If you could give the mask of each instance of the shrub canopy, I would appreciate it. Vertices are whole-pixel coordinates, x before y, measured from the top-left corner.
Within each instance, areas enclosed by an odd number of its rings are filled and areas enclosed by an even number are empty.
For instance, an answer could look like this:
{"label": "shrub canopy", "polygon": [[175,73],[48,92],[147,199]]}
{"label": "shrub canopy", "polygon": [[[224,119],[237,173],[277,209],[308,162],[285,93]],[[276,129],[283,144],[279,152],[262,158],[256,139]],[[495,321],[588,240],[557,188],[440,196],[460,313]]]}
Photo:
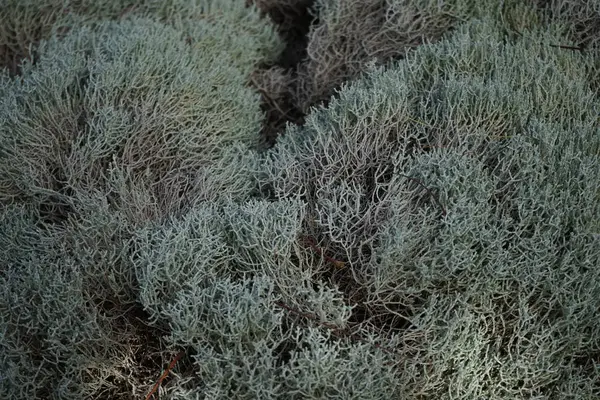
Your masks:
{"label": "shrub canopy", "polygon": [[376,326],[383,333],[402,332],[405,342],[400,349],[402,385],[399,398],[506,398],[523,397],[592,398],[598,391],[599,372],[593,360],[600,346],[600,329],[593,319],[600,303],[598,282],[600,208],[598,203],[600,142],[597,98],[585,76],[594,58],[551,46],[560,41],[560,27],[534,28],[511,40],[493,21],[474,21],[458,29],[449,39],[434,45],[420,47],[405,60],[387,68],[373,68],[362,79],[344,86],[325,108],[314,109],[303,127],[290,127],[266,159],[263,192],[275,199],[299,198],[307,205],[303,226],[328,252],[329,257],[345,262],[346,269],[332,276],[349,298],[364,309],[364,323]]}
{"label": "shrub canopy", "polygon": [[595,67],[594,55],[556,47],[566,30],[561,24],[544,27],[512,9],[498,20],[485,15],[462,25],[436,44],[422,46],[387,66],[372,64],[359,80],[345,84],[327,106],[313,109],[303,126],[289,126],[274,148],[260,155],[253,151],[262,118],[257,95],[245,86],[254,66],[277,55],[279,42],[253,8],[245,8],[242,1],[139,2],[135,14],[117,20],[124,4],[112,8],[101,2],[53,24],[54,35],[37,46],[35,60],[24,63],[16,77],[5,71],[0,80],[0,244],[6,251],[0,254],[0,398],[62,398],[141,397],[176,348],[186,350],[175,377],[161,390],[171,398],[322,399],[499,399],[532,398],[595,399],[599,391],[600,326],[596,323],[600,300],[600,193],[598,99],[588,78]]}

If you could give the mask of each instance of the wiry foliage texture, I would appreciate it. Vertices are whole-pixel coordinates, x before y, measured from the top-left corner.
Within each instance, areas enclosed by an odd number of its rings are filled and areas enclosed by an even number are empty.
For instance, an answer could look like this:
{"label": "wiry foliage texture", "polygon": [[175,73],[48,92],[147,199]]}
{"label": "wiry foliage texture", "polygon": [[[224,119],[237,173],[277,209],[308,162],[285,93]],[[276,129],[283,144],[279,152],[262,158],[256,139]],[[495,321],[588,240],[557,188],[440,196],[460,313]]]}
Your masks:
{"label": "wiry foliage texture", "polygon": [[[393,393],[398,379],[391,365],[383,365],[391,358],[368,343],[357,343],[332,337],[331,331],[316,330],[320,323],[331,323],[343,329],[350,315],[350,310],[337,290],[318,285],[289,268],[289,255],[301,216],[297,202],[283,201],[278,205],[262,201],[243,206],[229,205],[222,209],[212,206],[192,212],[164,227],[144,229],[136,237],[136,269],[141,286],[141,301],[150,312],[155,323],[169,326],[171,333],[168,340],[172,345],[187,347],[194,355],[195,377],[178,383],[167,391],[175,398],[218,398],[281,399],[332,398],[339,399],[380,398],[382,393]],[[316,315],[317,321],[307,321],[287,313],[282,304]]]}
{"label": "wiry foliage texture", "polygon": [[122,216],[95,204],[95,210],[88,213],[86,220],[61,226],[43,223],[39,211],[30,206],[10,206],[0,214],[0,263],[2,270],[0,277],[0,397],[8,399],[44,398],[49,399],[118,398],[141,395],[140,389],[146,384],[143,378],[154,371],[146,371],[138,355],[157,350],[151,341],[145,339],[148,328],[134,319],[140,315],[136,303],[134,273],[127,260],[129,249],[127,224]]}
{"label": "wiry foliage texture", "polygon": [[211,200],[224,195],[244,198],[251,187],[252,155],[247,150],[256,144],[262,116],[257,95],[246,87],[250,65],[261,56],[260,48],[247,45],[252,38],[223,35],[223,27],[206,22],[181,21],[187,28],[187,36],[180,30],[148,20],[137,19],[130,22],[106,22],[93,29],[84,27],[60,39],[53,39],[40,45],[40,59],[33,65],[25,64],[22,79],[4,80],[0,130],[3,157],[0,161],[0,200],[36,202],[50,211],[52,218],[63,218],[76,209],[75,198],[102,194],[137,222],[169,215],[194,201]]}
{"label": "wiry foliage texture", "polygon": [[[453,24],[469,12],[498,14],[466,23],[437,44],[422,46],[385,68],[361,58],[368,71],[360,80],[344,85],[327,106],[312,110],[304,126],[289,126],[274,148],[258,156],[251,148],[257,143],[261,117],[257,96],[245,86],[256,63],[275,58],[280,44],[254,10],[234,0],[186,2],[137,2],[137,14],[114,20],[124,4],[95,3],[66,22],[52,23],[54,36],[37,47],[35,60],[23,64],[19,76],[0,75],[0,300],[0,398],[136,398],[153,385],[161,366],[151,354],[185,353],[159,392],[171,399],[437,399],[596,399],[600,394],[600,325],[596,324],[600,302],[600,135],[598,98],[587,79],[596,62],[593,54],[554,47],[568,32],[564,25],[542,27],[529,7],[503,9],[463,2],[411,2],[419,10],[411,17],[385,2],[389,14],[368,14],[367,23],[384,26],[391,52],[403,40],[422,40],[419,18]],[[334,3],[322,3],[325,26],[346,28]],[[394,36],[389,20],[409,30],[410,36]],[[85,15],[107,15],[108,21],[85,19]],[[367,42],[383,31],[366,31]]]}
{"label": "wiry foliage texture", "polygon": [[446,1],[430,0],[316,0],[312,10],[316,21],[309,33],[306,59],[298,68],[297,100],[300,108],[306,112],[310,107],[328,99],[339,86],[346,81],[357,78],[370,62],[386,63],[391,60],[403,58],[408,51],[424,43],[438,40],[443,34],[467,20],[489,16],[502,20],[505,28],[511,30],[524,21],[534,24],[538,17],[534,11],[517,0],[501,1],[483,1],[461,0]]}
{"label": "wiry foliage texture", "polygon": [[[218,30],[223,39],[243,41],[247,48],[238,53],[240,63],[246,61],[248,56],[254,61],[266,61],[278,54],[272,50],[279,44],[272,27],[264,22],[255,8],[247,8],[243,0],[76,0],[5,0],[0,8],[0,67],[6,67],[12,74],[19,73],[22,60],[34,58],[39,40],[49,39],[52,34],[61,36],[72,29],[82,25],[89,25],[108,20],[121,20],[133,16],[152,19],[181,28],[181,21],[198,22],[203,26],[208,19],[212,24],[212,30]],[[253,56],[249,49],[260,49],[260,57]],[[252,62],[245,62],[242,67],[250,69],[254,66]]]}
{"label": "wiry foliage texture", "polygon": [[597,55],[600,54],[600,2],[587,0],[539,0],[536,2],[540,9],[544,10],[552,23],[559,23],[564,25],[567,35],[565,35],[564,42],[560,44],[567,50],[583,52],[596,55],[594,65],[588,69],[590,83],[597,93],[600,93],[600,57]]}
{"label": "wiry foliage texture", "polygon": [[[35,61],[23,63],[20,75],[11,78],[5,69],[0,79],[0,227],[0,330],[0,398],[21,399],[141,398],[161,364],[147,361],[159,350],[161,333],[146,325],[139,287],[133,260],[138,252],[131,242],[137,228],[158,223],[199,203],[246,199],[254,187],[251,177],[257,167],[252,148],[257,142],[261,115],[258,96],[246,86],[253,66],[278,54],[279,41],[255,10],[229,1],[190,3],[176,14],[177,2],[161,2],[160,11],[173,22],[168,26],[151,18],[132,17],[122,21],[99,21],[85,26],[78,16],[71,29],[40,43]],[[103,7],[95,2],[88,7]]]}
{"label": "wiry foliage texture", "polygon": [[548,45],[561,39],[558,30],[533,28],[511,38],[491,21],[477,21],[463,27],[450,39],[431,46],[424,46],[388,70],[373,68],[365,78],[343,88],[326,109],[314,110],[303,127],[290,127],[267,158],[263,190],[274,199],[299,198],[306,203],[305,229],[336,259],[348,266],[331,277],[361,312],[362,325],[401,335],[401,398],[462,399],[559,398],[596,398],[600,392],[598,362],[600,330],[594,316],[600,306],[599,265],[600,194],[598,102],[585,77],[592,58]]}
{"label": "wiry foliage texture", "polygon": [[571,38],[577,42],[576,45],[581,45],[586,47],[598,49],[600,45],[600,3],[592,0],[538,0],[536,3],[542,8],[549,12],[552,17],[558,20],[562,20],[567,24]]}

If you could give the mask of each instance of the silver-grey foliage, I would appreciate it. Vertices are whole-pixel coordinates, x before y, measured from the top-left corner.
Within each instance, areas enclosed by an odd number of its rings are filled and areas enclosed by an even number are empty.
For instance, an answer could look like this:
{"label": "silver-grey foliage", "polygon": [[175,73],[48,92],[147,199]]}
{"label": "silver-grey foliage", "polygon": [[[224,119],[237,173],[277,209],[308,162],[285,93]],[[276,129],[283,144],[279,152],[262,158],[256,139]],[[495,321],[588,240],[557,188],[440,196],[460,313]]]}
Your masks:
{"label": "silver-grey foliage", "polygon": [[491,1],[479,0],[334,0],[316,0],[311,9],[315,19],[308,35],[307,55],[298,68],[298,82],[296,95],[299,108],[308,113],[310,107],[328,99],[336,89],[346,81],[357,78],[364,71],[370,62],[385,64],[392,60],[403,59],[410,50],[423,44],[441,39],[444,34],[466,21],[475,18],[491,17],[501,22],[502,28],[511,34],[540,23],[540,13],[520,0]]}
{"label": "silver-grey foliage", "polygon": [[[262,201],[240,206],[232,203],[223,208],[211,206],[188,213],[182,220],[173,220],[168,226],[145,229],[136,234],[134,263],[141,286],[140,300],[153,316],[154,323],[169,325],[168,342],[175,346],[190,348],[194,355],[194,370],[199,377],[181,381],[168,391],[174,398],[288,398],[295,399],[340,398],[381,398],[383,393],[393,393],[397,383],[391,357],[375,347],[373,338],[362,343],[332,337],[331,333],[315,330],[325,324],[343,329],[347,326],[351,310],[345,303],[340,291],[322,284],[316,286],[302,271],[294,272],[289,260],[293,240],[290,234],[297,235],[295,224],[300,221],[296,202],[284,201],[276,205]],[[315,320],[302,322],[290,308],[314,315]],[[293,327],[296,323],[308,323],[313,328]],[[280,213],[287,208],[289,217]],[[238,224],[231,215],[238,215]]]}
{"label": "silver-grey foliage", "polygon": [[0,397],[9,399],[44,398],[77,399],[101,396],[120,391],[122,384],[134,384],[129,375],[139,367],[130,363],[139,333],[127,317],[128,311],[136,302],[134,275],[125,255],[130,251],[126,239],[128,225],[118,213],[109,212],[95,204],[84,220],[59,226],[44,224],[38,210],[31,206],[9,206],[0,214],[0,263],[2,270],[0,277],[0,375]]}
{"label": "silver-grey foliage", "polygon": [[[121,21],[101,21],[103,2],[89,4],[98,19],[92,24],[84,25],[85,19],[75,15],[68,31],[42,42],[36,50],[36,61],[23,63],[20,75],[10,79],[5,69],[0,79],[0,184],[1,217],[0,292],[0,398],[77,399],[143,395],[156,371],[148,371],[137,358],[141,352],[153,353],[161,340],[159,331],[152,331],[138,315],[143,303],[152,317],[152,297],[146,285],[161,282],[154,276],[144,276],[136,268],[141,255],[132,239],[147,225],[153,226],[199,204],[248,199],[255,187],[252,177],[259,165],[252,148],[257,142],[262,117],[258,95],[247,87],[248,76],[257,63],[274,58],[281,46],[270,26],[242,2],[225,1],[155,2],[159,9]],[[169,26],[158,21],[160,16],[170,18]]]}
{"label": "silver-grey foliage", "polygon": [[[274,33],[274,28],[261,17],[255,8],[248,7],[244,0],[48,0],[4,0],[0,9],[0,68],[6,67],[11,74],[20,73],[20,63],[35,56],[39,42],[48,39],[53,35],[63,36],[67,32],[82,26],[90,26],[109,20],[121,20],[133,17],[148,18],[162,22],[182,30],[183,35],[191,34],[190,30],[217,33],[212,40],[227,47],[227,43],[244,44],[230,54],[235,54],[239,67],[252,70],[255,62],[272,61],[278,54],[282,44]],[[210,27],[205,23],[210,20]]]}
{"label": "silver-grey foliage", "polygon": [[600,371],[596,359],[600,345],[600,327],[594,322],[600,302],[599,272],[600,254],[599,157],[600,153],[599,104],[585,77],[595,59],[549,45],[561,41],[561,26],[527,30],[511,41],[490,21],[475,21],[464,26],[446,41],[417,49],[408,59],[386,68],[374,68],[360,80],[342,88],[326,109],[314,109],[303,127],[290,127],[267,158],[262,189],[276,199],[301,197],[306,203],[305,226],[333,258],[344,261],[350,272],[340,281],[370,312],[370,319],[386,317],[404,322],[403,336],[400,398],[472,399],[549,398],[593,398],[599,394]]}
{"label": "silver-grey foliage", "polygon": [[[234,34],[223,35],[217,12],[201,25],[182,18],[168,25],[147,18],[97,24],[42,43],[38,62],[24,65],[22,77],[0,77],[0,230],[0,367],[0,395],[7,398],[77,398],[140,394],[153,385],[157,371],[146,372],[135,358],[148,331],[161,354],[183,349],[186,355],[160,390],[171,399],[595,399],[600,391],[600,326],[596,323],[600,306],[600,194],[598,99],[586,79],[595,62],[592,56],[549,46],[560,41],[566,28],[519,21],[520,36],[492,19],[470,21],[438,44],[423,46],[387,67],[374,66],[360,79],[343,87],[327,108],[313,109],[304,126],[289,126],[274,148],[261,158],[250,150],[261,124],[257,97],[245,86],[251,63],[269,57]],[[143,308],[147,316],[140,329],[129,310]],[[247,26],[240,5],[232,18]]]}
{"label": "silver-grey foliage", "polygon": [[[5,82],[0,119],[0,139],[3,155],[0,161],[2,201],[24,200],[39,202],[49,207],[74,207],[72,198],[99,191],[109,196],[135,220],[142,221],[176,212],[195,200],[210,200],[226,194],[244,198],[250,189],[253,160],[247,148],[259,142],[261,115],[257,94],[246,87],[248,68],[259,59],[260,52],[247,44],[250,39],[227,37],[222,34],[223,29],[205,21],[197,22],[189,29],[190,41],[186,41],[181,31],[152,21],[139,19],[132,22],[107,22],[94,29],[82,27],[60,40],[53,39],[41,44],[39,61],[23,66],[23,78]],[[228,171],[223,175],[224,161]]]}

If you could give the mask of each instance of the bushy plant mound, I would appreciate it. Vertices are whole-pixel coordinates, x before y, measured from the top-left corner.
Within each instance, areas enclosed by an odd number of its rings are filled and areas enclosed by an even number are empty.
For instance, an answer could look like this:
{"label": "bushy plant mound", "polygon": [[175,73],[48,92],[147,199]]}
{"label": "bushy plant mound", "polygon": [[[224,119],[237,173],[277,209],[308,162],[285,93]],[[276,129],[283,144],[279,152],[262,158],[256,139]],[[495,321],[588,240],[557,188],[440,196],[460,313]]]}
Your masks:
{"label": "bushy plant mound", "polygon": [[401,381],[396,398],[476,399],[543,398],[596,398],[599,392],[600,327],[594,322],[600,302],[597,265],[600,261],[599,155],[598,103],[585,75],[594,58],[551,46],[562,38],[557,28],[523,30],[512,39],[490,21],[464,25],[451,39],[418,49],[406,60],[388,69],[372,69],[366,77],[343,88],[327,107],[311,112],[304,127],[290,127],[268,156],[262,190],[274,200],[301,199],[306,207],[303,229],[337,264],[328,263],[332,272],[322,274],[338,284],[357,311],[351,321],[376,329],[383,335],[400,334],[403,344],[396,347]]}
{"label": "bushy plant mound", "polygon": [[[375,347],[376,338],[368,337],[357,343],[337,333],[346,327],[351,311],[340,291],[312,278],[313,270],[319,263],[297,243],[303,212],[303,204],[292,199],[275,202],[256,200],[242,205],[231,204],[221,207],[206,205],[163,227],[145,229],[136,235],[135,246],[140,249],[135,261],[135,268],[140,284],[140,299],[150,312],[152,320],[170,327],[167,343],[185,348],[193,355],[193,376],[178,382],[168,392],[176,399],[207,398],[292,399],[317,398],[349,399],[392,398],[401,380],[393,368],[392,358]],[[294,254],[301,256],[303,263],[294,262]],[[314,313],[313,319],[306,320],[305,313]],[[322,329],[322,323],[335,330]]]}
{"label": "bushy plant mound", "polygon": [[148,362],[146,357],[159,350],[159,332],[150,331],[142,319],[144,315],[137,303],[135,275],[128,261],[130,227],[125,218],[113,209],[94,204],[94,212],[89,212],[84,221],[61,224],[44,224],[39,211],[32,205],[9,206],[3,209],[0,218],[0,264],[2,268],[0,275],[0,368],[2,379],[0,383],[0,397],[8,399],[32,399],[130,398],[145,392],[149,377],[156,374],[155,362]]}
{"label": "bushy plant mound", "polygon": [[[210,20],[213,30],[219,30],[223,38],[244,43],[244,49],[238,48],[238,61],[243,68],[253,68],[256,62],[272,61],[279,53],[272,51],[279,43],[272,26],[264,21],[255,8],[248,8],[243,1],[236,0],[57,0],[6,0],[0,8],[0,67],[6,67],[11,74],[19,73],[22,61],[26,59],[33,60],[37,51],[37,45],[42,40],[48,39],[53,35],[61,36],[72,29],[84,25],[91,25],[108,20],[121,20],[133,16],[154,19],[167,24],[181,27],[181,21],[197,22],[201,25],[206,25],[206,20]],[[251,49],[260,50],[258,59]]]}
{"label": "bushy plant mound", "polygon": [[[286,69],[282,75],[280,66],[265,70],[262,74],[272,78],[260,80],[259,85],[266,90],[270,102],[277,104],[271,109],[274,115],[281,114],[289,119],[300,120],[298,113],[308,113],[309,108],[327,100],[342,83],[358,77],[370,62],[384,64],[392,60],[403,58],[408,51],[424,43],[437,41],[446,33],[469,19],[491,17],[501,23],[503,28],[516,35],[530,23],[563,24],[566,34],[555,45],[577,51],[597,52],[600,22],[600,10],[597,2],[584,0],[574,1],[557,0],[553,1],[538,1],[528,4],[519,0],[501,1],[470,1],[392,0],[386,1],[316,0],[308,6],[313,19],[306,40],[305,56],[291,65],[285,61],[281,63]],[[292,19],[307,6],[306,0],[252,0],[254,4],[280,22],[280,30],[285,31],[290,24],[290,18],[297,24],[303,21]],[[278,95],[281,90],[278,86],[270,94],[268,82],[279,81],[283,78],[286,85],[286,97],[282,99]],[[598,91],[598,63],[588,77]]]}
{"label": "bushy plant mound", "polygon": [[[598,100],[587,79],[596,62],[592,55],[553,46],[568,33],[563,25],[541,26],[528,8],[473,8],[482,18],[465,24],[437,44],[422,46],[385,68],[360,56],[367,73],[354,83],[344,85],[328,106],[312,110],[304,126],[289,126],[274,148],[260,155],[253,151],[261,126],[259,97],[246,86],[257,64],[275,59],[281,47],[271,28],[243,0],[140,2],[124,16],[129,3],[56,2],[51,8],[80,7],[50,21],[52,37],[42,41],[16,77],[7,70],[0,77],[0,298],[0,398],[142,398],[177,351],[185,354],[159,390],[170,399],[504,399],[527,398],[596,399],[600,392],[600,326],[596,323],[600,302],[600,193]],[[431,1],[410,3],[433,13],[385,14],[405,28],[435,14],[443,27],[467,10],[470,2],[453,2],[457,14],[449,17]],[[342,27],[335,12],[323,22]],[[399,38],[391,34],[390,52]]]}
{"label": "bushy plant mound", "polygon": [[[342,83],[358,78],[372,61],[381,65],[403,58],[411,50],[422,44],[434,42],[469,19],[490,17],[502,25],[502,29],[513,35],[520,35],[520,31],[533,24],[562,24],[565,34],[558,42],[550,45],[570,51],[580,51],[597,55],[600,24],[600,2],[585,0],[561,0],[526,2],[520,0],[494,1],[369,0],[365,1],[343,0],[248,0],[270,16],[276,23],[286,42],[286,48],[274,66],[265,66],[253,79],[253,83],[264,95],[268,121],[263,128],[268,145],[272,144],[288,122],[302,124],[311,107],[326,103]],[[600,65],[597,60],[588,70],[588,80],[597,93],[600,87]]]}
{"label": "bushy plant mound", "polygon": [[225,195],[246,196],[249,189],[249,148],[259,143],[258,133],[262,118],[257,94],[246,87],[252,61],[260,58],[260,48],[248,46],[252,38],[223,35],[222,28],[209,22],[180,21],[187,28],[185,32],[153,21],[140,19],[127,22],[107,22],[94,29],[83,27],[60,39],[53,39],[40,45],[40,56],[36,63],[23,65],[23,78],[3,81],[0,138],[4,155],[0,163],[1,200],[35,202],[51,210],[52,218],[65,217],[76,208],[74,197],[100,195],[108,197],[135,220],[164,216],[181,208],[185,199],[206,200]]}
{"label": "bushy plant mound", "polygon": [[260,63],[277,56],[281,43],[255,9],[229,1],[194,2],[174,13],[175,2],[161,2],[160,9],[172,22],[167,26],[153,18],[130,17],[120,21],[98,21],[86,25],[81,17],[72,17],[72,28],[39,44],[34,62],[24,62],[20,75],[11,78],[5,69],[0,79],[0,201],[2,205],[0,324],[2,328],[0,398],[86,398],[142,396],[161,365],[143,358],[158,351],[161,333],[148,328],[139,299],[139,285],[131,259],[137,256],[131,241],[137,227],[158,224],[193,207],[194,203],[246,200],[254,188],[252,177],[257,165],[253,149],[258,143],[262,116],[258,94],[247,87],[250,72]]}
{"label": "bushy plant mound", "polygon": [[327,100],[340,85],[346,81],[357,78],[369,62],[384,64],[394,59],[403,58],[408,51],[424,43],[436,41],[444,34],[469,19],[491,16],[502,22],[504,28],[513,31],[525,23],[532,23],[540,18],[531,7],[526,6],[520,1],[479,1],[461,0],[440,2],[436,0],[369,0],[365,1],[345,0],[316,0],[312,9],[315,19],[308,36],[307,57],[298,67],[298,79],[296,91],[298,106],[306,112],[311,106]]}

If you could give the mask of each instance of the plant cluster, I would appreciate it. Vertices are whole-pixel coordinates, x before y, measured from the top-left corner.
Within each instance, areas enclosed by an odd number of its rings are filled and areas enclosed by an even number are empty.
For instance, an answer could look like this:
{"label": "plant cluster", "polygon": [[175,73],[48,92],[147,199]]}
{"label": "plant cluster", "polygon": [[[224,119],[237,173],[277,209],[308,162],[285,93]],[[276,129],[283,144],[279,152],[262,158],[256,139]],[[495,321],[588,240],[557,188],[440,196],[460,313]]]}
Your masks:
{"label": "plant cluster", "polygon": [[[102,1],[8,1],[3,14],[20,17],[0,27],[4,69],[0,77],[0,398],[137,398],[158,393],[169,399],[594,399],[600,397],[600,269],[600,102],[597,89],[598,60],[591,27],[574,29],[565,21],[586,12],[574,2],[552,2],[534,7],[516,1],[498,2],[370,1],[318,0],[312,9],[317,20],[308,35],[307,54],[292,73],[282,65],[269,69],[287,51],[273,24],[261,16],[258,6],[290,21],[293,7],[308,7],[307,2],[222,0]],[[288,124],[271,149],[261,148],[265,95],[274,107],[284,100],[308,112],[302,124]],[[576,35],[587,36],[586,50],[569,48]],[[289,81],[302,82],[293,95]],[[309,108],[325,98],[329,104]]]}

